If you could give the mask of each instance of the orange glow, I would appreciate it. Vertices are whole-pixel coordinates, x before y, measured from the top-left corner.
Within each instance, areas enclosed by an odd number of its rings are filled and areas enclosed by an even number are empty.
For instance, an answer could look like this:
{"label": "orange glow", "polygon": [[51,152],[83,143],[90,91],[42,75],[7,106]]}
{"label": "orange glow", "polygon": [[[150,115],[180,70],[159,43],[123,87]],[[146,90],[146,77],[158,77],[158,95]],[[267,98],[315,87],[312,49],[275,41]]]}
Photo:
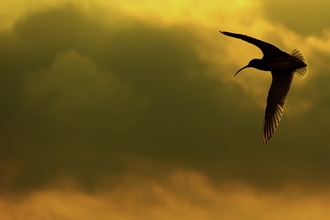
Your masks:
{"label": "orange glow", "polygon": [[330,213],[329,207],[330,203],[330,192],[306,192],[303,188],[288,187],[276,192],[268,192],[239,184],[230,183],[217,186],[212,185],[206,178],[196,172],[177,171],[163,182],[156,181],[152,179],[141,179],[133,176],[124,178],[115,189],[103,190],[93,193],[88,193],[74,189],[47,189],[34,191],[23,197],[18,199],[7,197],[0,198],[0,215],[1,219],[14,220],[24,219],[28,220],[55,219],[59,218],[64,219],[106,219],[135,220],[151,219],[164,220],[170,219],[179,220],[194,220],[203,219],[207,220],[222,219],[244,219],[248,220],[279,219],[287,220],[296,219],[327,219]]}
{"label": "orange glow", "polygon": [[[326,176],[330,165],[327,155],[329,113],[328,65],[330,50],[330,30],[324,29],[315,34],[303,34],[268,14],[265,1],[261,0],[82,0],[2,0],[0,4],[0,147],[0,212],[0,220],[78,219],[153,220],[194,220],[239,219],[254,220],[329,219],[330,193]],[[289,52],[296,48],[304,54],[309,66],[308,79],[294,81],[284,115],[292,118],[281,125],[281,131],[269,148],[261,148],[260,128],[271,78],[271,73],[248,69],[233,78],[234,73],[254,58],[262,58],[259,48],[242,41],[220,35],[219,30],[241,33],[270,42]],[[273,180],[277,190],[266,188]],[[310,21],[319,16],[307,16],[303,18]],[[63,175],[71,180],[57,180]],[[313,184],[322,186],[318,192]],[[83,187],[93,189],[85,192]]]}

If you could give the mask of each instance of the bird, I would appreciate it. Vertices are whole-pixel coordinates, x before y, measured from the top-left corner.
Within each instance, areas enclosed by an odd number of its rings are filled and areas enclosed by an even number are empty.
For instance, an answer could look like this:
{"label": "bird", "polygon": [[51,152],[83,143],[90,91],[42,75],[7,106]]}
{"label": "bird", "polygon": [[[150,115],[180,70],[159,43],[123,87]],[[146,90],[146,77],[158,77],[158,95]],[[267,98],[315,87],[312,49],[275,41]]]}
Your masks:
{"label": "bird", "polygon": [[262,131],[262,141],[263,145],[268,143],[274,134],[281,120],[283,113],[286,100],[293,78],[295,74],[304,79],[307,75],[307,64],[301,52],[295,49],[289,54],[283,51],[274,45],[269,43],[246,35],[222,31],[219,32],[225,35],[234,38],[240,39],[256,46],[262,51],[263,55],[262,59],[252,59],[248,64],[237,71],[234,76],[244,69],[250,67],[263,71],[270,71],[272,76],[272,82],[268,94],[266,107]]}

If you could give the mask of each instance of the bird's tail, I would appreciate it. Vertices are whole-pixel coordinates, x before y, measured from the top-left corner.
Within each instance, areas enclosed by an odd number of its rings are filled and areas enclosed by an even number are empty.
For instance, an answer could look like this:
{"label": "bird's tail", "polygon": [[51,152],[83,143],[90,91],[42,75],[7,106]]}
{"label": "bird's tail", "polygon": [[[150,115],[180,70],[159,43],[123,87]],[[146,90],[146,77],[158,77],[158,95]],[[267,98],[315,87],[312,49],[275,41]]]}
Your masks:
{"label": "bird's tail", "polygon": [[295,57],[301,61],[303,65],[301,68],[296,69],[296,71],[294,73],[298,75],[299,77],[304,78],[307,76],[307,65],[305,61],[305,59],[301,52],[299,50],[295,49],[294,49],[291,54],[291,56]]}

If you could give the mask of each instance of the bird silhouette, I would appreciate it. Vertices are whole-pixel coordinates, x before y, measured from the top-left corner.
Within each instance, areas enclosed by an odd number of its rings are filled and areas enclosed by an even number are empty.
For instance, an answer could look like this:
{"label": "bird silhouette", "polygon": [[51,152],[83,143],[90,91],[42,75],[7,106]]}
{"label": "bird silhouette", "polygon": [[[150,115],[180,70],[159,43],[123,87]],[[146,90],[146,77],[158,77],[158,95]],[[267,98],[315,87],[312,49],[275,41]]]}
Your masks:
{"label": "bird silhouette", "polygon": [[304,79],[307,75],[307,65],[301,52],[295,49],[291,54],[289,54],[281,50],[277,47],[271,44],[246,35],[239,34],[222,31],[219,32],[227,36],[237,38],[243,40],[256,46],[262,51],[263,55],[262,59],[253,59],[245,66],[237,71],[234,76],[238,74],[242,70],[246,68],[251,67],[264,71],[270,71],[272,76],[272,82],[268,94],[262,133],[263,146],[268,143],[272,137],[281,120],[283,113],[287,95],[289,91],[294,74],[295,74]]}

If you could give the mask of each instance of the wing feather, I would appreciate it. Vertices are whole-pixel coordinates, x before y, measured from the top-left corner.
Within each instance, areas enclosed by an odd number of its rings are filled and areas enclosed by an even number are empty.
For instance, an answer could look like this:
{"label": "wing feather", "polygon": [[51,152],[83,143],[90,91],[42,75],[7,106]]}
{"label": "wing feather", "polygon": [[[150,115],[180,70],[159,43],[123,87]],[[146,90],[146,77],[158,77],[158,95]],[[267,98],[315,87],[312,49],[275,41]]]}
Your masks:
{"label": "wing feather", "polygon": [[283,114],[285,102],[286,102],[286,98],[290,88],[294,73],[284,73],[272,72],[272,83],[269,92],[268,91],[267,103],[264,120],[262,137],[263,141],[263,145],[267,144],[272,137],[279,124]]}
{"label": "wing feather", "polygon": [[243,40],[256,46],[263,52],[264,56],[276,56],[286,54],[288,54],[281,50],[277,47],[271,44],[260,40],[246,35],[233,33],[224,31],[221,31],[219,32],[225,35]]}

